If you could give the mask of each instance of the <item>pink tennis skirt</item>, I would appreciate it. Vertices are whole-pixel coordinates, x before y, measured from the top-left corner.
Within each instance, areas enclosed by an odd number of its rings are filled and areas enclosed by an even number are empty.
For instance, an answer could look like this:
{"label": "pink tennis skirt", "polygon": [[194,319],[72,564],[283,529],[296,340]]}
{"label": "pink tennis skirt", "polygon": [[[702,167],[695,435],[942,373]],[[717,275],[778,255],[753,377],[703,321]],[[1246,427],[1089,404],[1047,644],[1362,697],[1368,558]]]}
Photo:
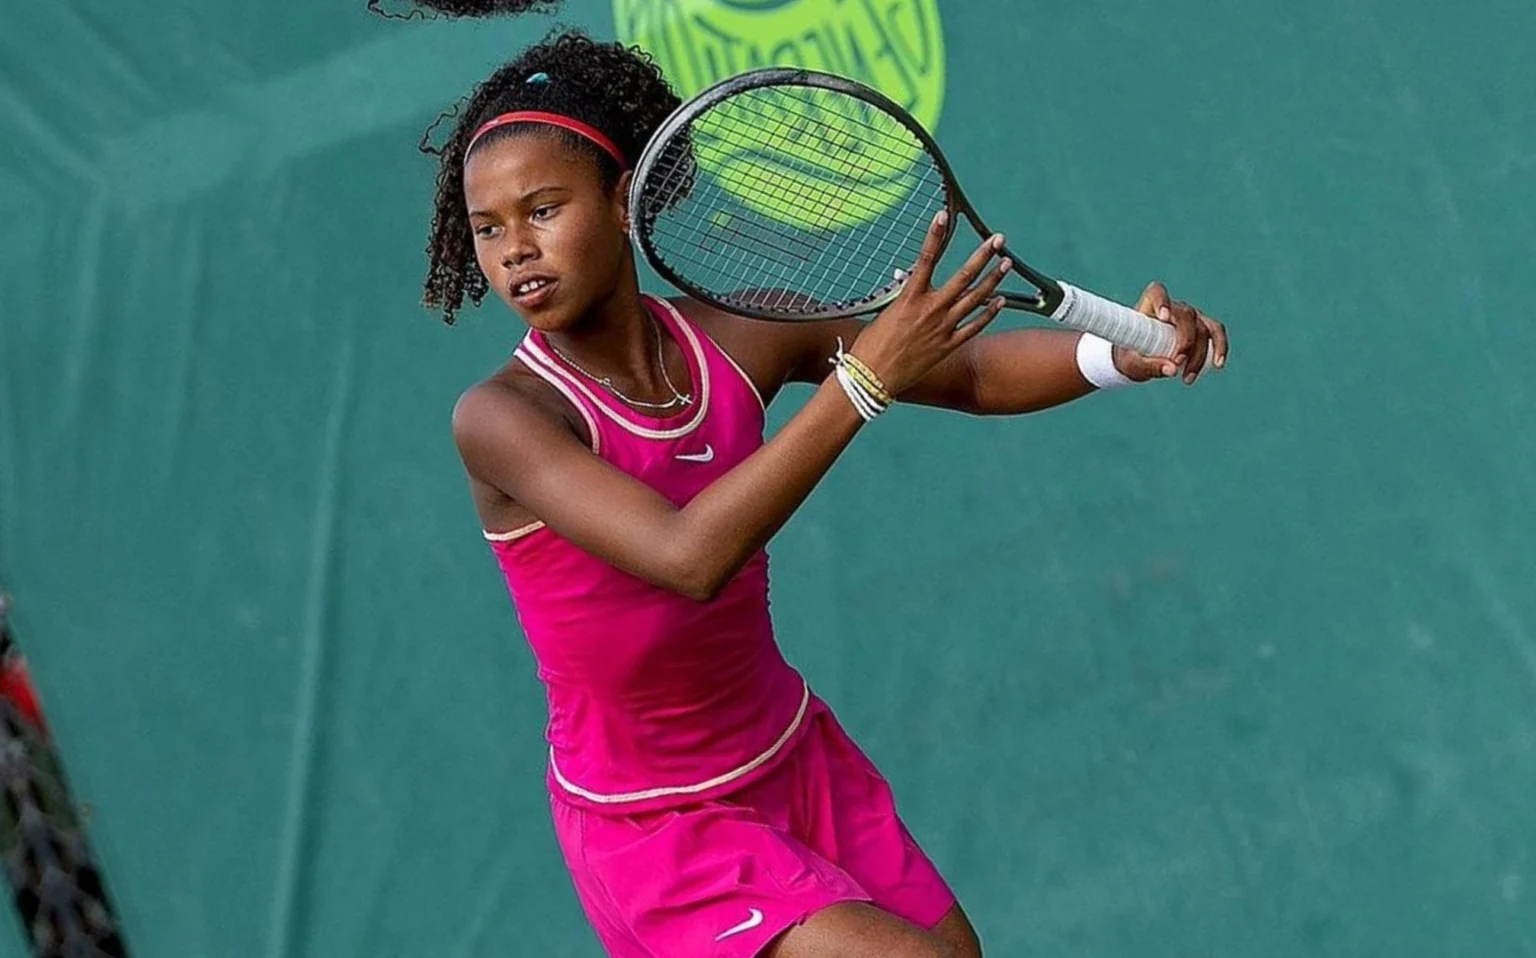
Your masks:
{"label": "pink tennis skirt", "polygon": [[629,815],[579,808],[554,796],[552,806],[556,833],[581,904],[611,958],[747,958],[758,954],[778,936],[821,909],[843,901],[865,901],[925,928],[933,927],[955,905],[954,895],[897,815],[890,786],[820,700],[812,698],[807,733],[770,774],[725,797],[669,809]]}

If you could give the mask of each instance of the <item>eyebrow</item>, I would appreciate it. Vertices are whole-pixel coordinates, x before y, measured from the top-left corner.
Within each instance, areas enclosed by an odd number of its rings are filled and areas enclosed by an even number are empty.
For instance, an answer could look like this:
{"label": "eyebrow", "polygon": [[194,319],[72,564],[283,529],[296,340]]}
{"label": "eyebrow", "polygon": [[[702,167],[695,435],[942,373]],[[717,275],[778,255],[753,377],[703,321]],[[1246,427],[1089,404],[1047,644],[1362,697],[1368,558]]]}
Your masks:
{"label": "eyebrow", "polygon": [[[517,198],[515,205],[527,207],[531,202],[542,194],[551,193],[559,193],[563,194],[571,192],[568,187],[553,185],[546,185],[534,189]],[[477,209],[469,210],[469,216],[490,216],[494,215],[492,211]]]}

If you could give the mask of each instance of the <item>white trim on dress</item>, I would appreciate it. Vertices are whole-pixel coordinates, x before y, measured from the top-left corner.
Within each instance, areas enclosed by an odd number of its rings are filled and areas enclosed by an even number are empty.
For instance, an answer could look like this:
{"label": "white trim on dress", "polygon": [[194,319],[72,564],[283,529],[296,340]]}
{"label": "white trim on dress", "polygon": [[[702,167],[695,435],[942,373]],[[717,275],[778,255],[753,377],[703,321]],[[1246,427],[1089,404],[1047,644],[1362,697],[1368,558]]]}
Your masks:
{"label": "white trim on dress", "polygon": [[552,748],[550,755],[550,769],[557,783],[571,794],[598,804],[619,804],[671,796],[699,794],[740,779],[772,759],[788,742],[803,722],[809,703],[810,693],[808,682],[803,682],[802,700],[792,721],[779,738],[765,751],[747,763],[723,774],[702,782],[681,786],[662,787],[628,793],[604,794],[584,789],[565,778],[556,765]]}

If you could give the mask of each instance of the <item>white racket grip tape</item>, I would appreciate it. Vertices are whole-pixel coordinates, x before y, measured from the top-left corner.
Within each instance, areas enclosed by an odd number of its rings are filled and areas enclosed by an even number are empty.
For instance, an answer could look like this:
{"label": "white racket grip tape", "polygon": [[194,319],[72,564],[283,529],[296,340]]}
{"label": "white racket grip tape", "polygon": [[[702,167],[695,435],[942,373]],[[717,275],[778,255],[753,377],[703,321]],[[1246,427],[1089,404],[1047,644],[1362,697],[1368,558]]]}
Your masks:
{"label": "white racket grip tape", "polygon": [[1064,293],[1063,301],[1051,315],[1051,319],[1134,350],[1144,355],[1166,357],[1173,355],[1177,341],[1177,335],[1173,327],[1120,304],[1064,282],[1058,282]]}

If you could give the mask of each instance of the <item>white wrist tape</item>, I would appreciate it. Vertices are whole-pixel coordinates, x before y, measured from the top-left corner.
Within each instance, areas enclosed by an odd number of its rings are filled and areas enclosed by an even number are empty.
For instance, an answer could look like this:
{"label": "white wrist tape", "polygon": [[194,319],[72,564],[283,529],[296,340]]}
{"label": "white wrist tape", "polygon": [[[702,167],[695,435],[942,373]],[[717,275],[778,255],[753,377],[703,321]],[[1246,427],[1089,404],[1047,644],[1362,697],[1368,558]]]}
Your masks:
{"label": "white wrist tape", "polygon": [[1090,333],[1083,333],[1077,344],[1076,359],[1079,370],[1085,380],[1100,390],[1108,390],[1136,384],[1116,368],[1113,359],[1113,343]]}

